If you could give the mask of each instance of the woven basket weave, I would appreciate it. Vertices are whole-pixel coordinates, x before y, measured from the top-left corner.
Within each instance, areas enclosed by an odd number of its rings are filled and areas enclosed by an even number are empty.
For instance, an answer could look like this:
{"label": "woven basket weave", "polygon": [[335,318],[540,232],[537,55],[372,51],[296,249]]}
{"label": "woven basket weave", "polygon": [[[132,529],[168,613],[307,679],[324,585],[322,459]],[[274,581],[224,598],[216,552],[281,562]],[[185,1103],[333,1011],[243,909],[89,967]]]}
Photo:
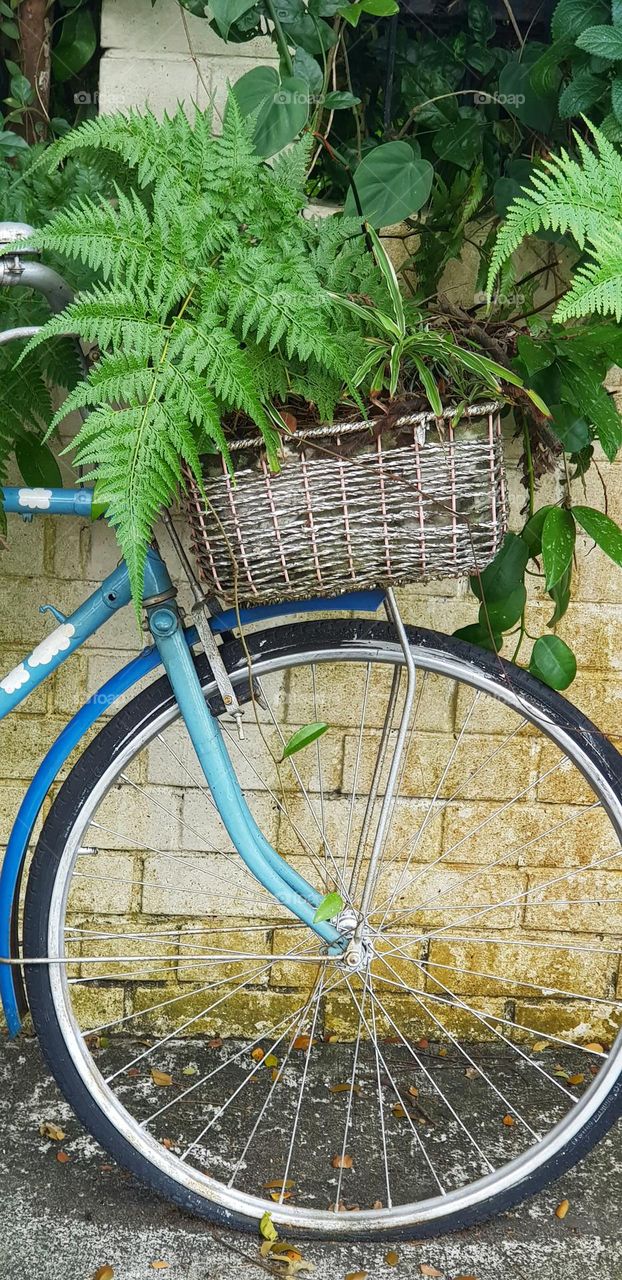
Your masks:
{"label": "woven basket weave", "polygon": [[[484,568],[496,554],[507,528],[507,504],[498,403],[471,406],[455,426],[450,411],[441,420],[428,413],[407,414],[391,422],[392,435],[400,443],[388,447],[379,434],[375,440],[369,422],[351,422],[297,432],[279,473],[270,472],[260,452],[257,468],[237,471],[234,483],[228,474],[206,476],[207,506],[195,481],[189,476],[184,505],[199,571],[214,593],[228,601],[252,603],[337,595],[347,590],[465,575]],[[249,442],[236,442],[235,448],[248,448]]]}

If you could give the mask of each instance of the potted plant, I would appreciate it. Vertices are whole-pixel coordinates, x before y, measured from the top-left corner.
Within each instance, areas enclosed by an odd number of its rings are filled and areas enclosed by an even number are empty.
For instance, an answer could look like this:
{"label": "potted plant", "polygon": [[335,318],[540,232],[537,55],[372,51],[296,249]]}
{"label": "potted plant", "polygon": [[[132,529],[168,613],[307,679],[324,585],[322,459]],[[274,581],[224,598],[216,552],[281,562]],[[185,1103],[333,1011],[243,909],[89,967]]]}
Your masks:
{"label": "potted plant", "polygon": [[356,217],[301,218],[309,143],[304,137],[268,165],[253,146],[253,121],[242,118],[236,98],[230,93],[222,135],[214,137],[209,111],[197,111],[191,123],[181,109],[159,123],[152,115],[133,112],[88,121],[50,148],[54,164],[84,150],[114,166],[114,200],[80,195],[36,234],[36,248],[88,266],[97,281],[48,322],[27,348],[28,354],[55,335],[71,332],[94,351],[90,372],[70,393],[53,420],[52,429],[73,409],[91,411],[72,446],[77,464],[88,469],[114,525],[129,568],[135,599],[140,600],[145,553],[158,513],[177,495],[185,468],[202,491],[205,454],[221,457],[232,472],[232,446],[250,427],[258,436],[269,469],[278,470],[280,442],[291,434],[290,403],[320,424],[354,413],[364,421],[368,404],[389,406],[398,396],[425,397],[436,415],[442,410],[439,383],[458,380],[462,401],[481,392],[499,395],[501,378],[521,382],[490,359],[427,327],[422,316],[403,305],[394,271],[375,234]]}

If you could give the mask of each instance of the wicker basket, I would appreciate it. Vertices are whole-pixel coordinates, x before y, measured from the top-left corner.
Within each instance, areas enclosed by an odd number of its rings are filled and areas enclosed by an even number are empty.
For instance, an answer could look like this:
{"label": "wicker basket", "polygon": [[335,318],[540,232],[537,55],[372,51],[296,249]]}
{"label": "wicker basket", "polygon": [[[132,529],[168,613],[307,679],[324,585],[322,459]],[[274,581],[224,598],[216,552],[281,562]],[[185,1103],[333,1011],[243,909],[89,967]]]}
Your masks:
{"label": "wicker basket", "polygon": [[[352,589],[465,575],[483,567],[494,557],[506,530],[507,506],[498,403],[471,406],[455,427],[449,411],[441,421],[428,413],[407,414],[390,422],[395,446],[371,435],[369,422],[351,422],[297,432],[279,473],[270,472],[260,452],[256,468],[238,471],[234,483],[228,474],[206,477],[207,507],[195,482],[190,477],[184,503],[199,571],[214,593],[229,601],[252,603],[335,595]],[[248,442],[236,443],[236,448],[248,448]]]}

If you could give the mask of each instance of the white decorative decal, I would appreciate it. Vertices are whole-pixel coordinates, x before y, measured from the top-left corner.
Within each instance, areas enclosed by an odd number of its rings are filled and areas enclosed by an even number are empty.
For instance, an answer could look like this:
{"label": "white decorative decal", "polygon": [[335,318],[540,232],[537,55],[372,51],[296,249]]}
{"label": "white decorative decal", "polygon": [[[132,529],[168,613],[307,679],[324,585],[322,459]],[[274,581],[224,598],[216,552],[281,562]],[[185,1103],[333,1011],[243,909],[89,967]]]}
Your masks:
{"label": "white decorative decal", "polygon": [[0,682],[0,688],[7,694],[12,694],[21,688],[30,678],[29,673],[26,669],[25,664],[22,662],[5,676]]}
{"label": "white decorative decal", "polygon": [[64,623],[57,628],[38,645],[27,660],[31,668],[49,664],[57,654],[69,648],[71,639],[75,633],[75,627],[69,623]]}
{"label": "white decorative decal", "polygon": [[39,487],[33,488],[20,488],[18,492],[18,498],[19,506],[29,509],[35,509],[44,510],[49,509],[52,496],[52,490],[47,488]]}

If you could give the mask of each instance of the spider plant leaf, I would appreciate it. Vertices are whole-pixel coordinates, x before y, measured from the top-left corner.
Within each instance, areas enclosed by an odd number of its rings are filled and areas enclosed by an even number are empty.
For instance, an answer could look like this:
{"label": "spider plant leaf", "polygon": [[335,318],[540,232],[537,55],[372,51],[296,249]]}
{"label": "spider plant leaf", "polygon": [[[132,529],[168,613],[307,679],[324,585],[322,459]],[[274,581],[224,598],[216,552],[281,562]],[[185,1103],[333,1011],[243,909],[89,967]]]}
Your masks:
{"label": "spider plant leaf", "polygon": [[432,373],[421,359],[417,356],[412,356],[413,362],[416,368],[431,407],[436,416],[441,416],[443,413],[443,406],[437,383]]}
{"label": "spider plant leaf", "polygon": [[384,342],[378,346],[376,344],[355,372],[353,379],[354,386],[358,387],[363,383],[378,363],[383,365],[386,357],[386,348]]}
{"label": "spider plant leaf", "polygon": [[403,336],[398,326],[387,314],[377,307],[365,306],[344,296],[329,291],[328,295],[336,302],[358,316],[365,322],[366,328],[373,326],[382,330],[391,337],[398,339]]}
{"label": "spider plant leaf", "polygon": [[392,262],[378,235],[370,224],[366,223],[366,231],[372,244],[376,262],[383,276],[393,305],[394,319],[402,334],[405,335],[406,331],[405,317],[403,301],[397,276]]}
{"label": "spider plant leaf", "polygon": [[389,382],[389,389],[391,397],[395,396],[397,389],[400,375],[402,350],[401,344],[394,344],[391,349],[389,361],[389,371],[390,375]]}

